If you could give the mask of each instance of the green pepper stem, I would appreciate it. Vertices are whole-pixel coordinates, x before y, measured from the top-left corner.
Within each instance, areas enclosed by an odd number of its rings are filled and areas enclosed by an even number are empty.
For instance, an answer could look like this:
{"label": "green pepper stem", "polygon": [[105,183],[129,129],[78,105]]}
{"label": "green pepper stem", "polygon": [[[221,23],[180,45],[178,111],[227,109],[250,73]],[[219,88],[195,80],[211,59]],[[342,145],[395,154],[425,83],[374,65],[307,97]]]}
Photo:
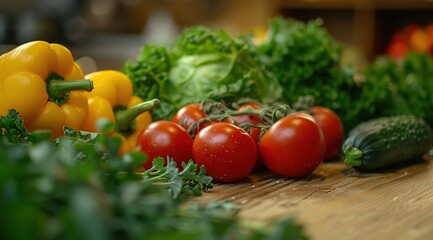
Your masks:
{"label": "green pepper stem", "polygon": [[123,110],[116,112],[116,124],[118,129],[122,131],[125,131],[129,129],[133,121],[141,114],[147,111],[153,110],[155,108],[159,106],[160,102],[158,99],[151,99],[153,100],[146,101],[138,104],[128,109]]}
{"label": "green pepper stem", "polygon": [[50,100],[56,102],[60,101],[65,98],[65,97],[70,91],[77,90],[92,91],[93,87],[93,83],[91,80],[87,79],[76,80],[70,81],[58,80],[54,79],[47,82],[47,90]]}
{"label": "green pepper stem", "polygon": [[344,160],[345,164],[352,166],[361,166],[362,164],[362,158],[363,154],[362,151],[357,148],[352,146],[353,145],[348,145],[344,150],[344,154],[345,158]]}

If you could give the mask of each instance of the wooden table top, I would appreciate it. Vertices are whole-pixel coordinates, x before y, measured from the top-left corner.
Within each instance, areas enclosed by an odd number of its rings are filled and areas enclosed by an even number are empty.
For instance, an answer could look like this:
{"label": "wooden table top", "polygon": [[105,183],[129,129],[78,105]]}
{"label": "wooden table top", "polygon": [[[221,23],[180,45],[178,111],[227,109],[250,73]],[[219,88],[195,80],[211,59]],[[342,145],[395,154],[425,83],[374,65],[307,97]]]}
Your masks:
{"label": "wooden table top", "polygon": [[402,166],[382,172],[370,173],[362,173],[344,165],[343,161],[325,162],[312,174],[302,179],[295,179],[280,178],[265,171],[251,174],[248,178],[241,182],[230,184],[214,184],[216,186],[199,199],[204,203],[217,200],[228,200],[239,205],[241,209],[239,215],[242,220],[260,224],[276,220],[283,217],[292,216],[303,226],[308,237],[313,240],[342,239],[433,239],[433,170],[432,166],[433,157],[427,155],[424,160],[410,165]]}

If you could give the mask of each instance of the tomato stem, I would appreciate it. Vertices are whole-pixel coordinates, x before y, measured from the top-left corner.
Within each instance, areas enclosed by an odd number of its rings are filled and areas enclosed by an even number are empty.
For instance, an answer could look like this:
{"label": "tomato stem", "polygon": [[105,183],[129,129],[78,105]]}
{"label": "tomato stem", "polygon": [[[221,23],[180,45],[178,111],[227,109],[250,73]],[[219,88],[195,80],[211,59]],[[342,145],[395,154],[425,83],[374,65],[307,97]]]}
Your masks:
{"label": "tomato stem", "polygon": [[192,136],[194,136],[194,133],[198,131],[195,131],[205,124],[209,122],[217,121],[221,122],[222,121],[229,122],[237,125],[237,123],[233,116],[250,115],[259,115],[259,111],[251,108],[249,108],[243,111],[236,111],[228,110],[221,114],[211,115],[205,118],[203,118],[199,120],[190,126],[187,130],[188,133]]}
{"label": "tomato stem", "polygon": [[230,122],[237,125],[236,119],[232,118],[236,116],[249,115],[256,115],[261,120],[261,124],[257,126],[244,126],[247,127],[254,127],[262,129],[267,129],[271,125],[276,122],[280,119],[294,112],[289,105],[285,104],[278,104],[273,106],[256,109],[250,106],[240,111],[227,108],[223,103],[210,100],[204,100],[201,104],[201,110],[209,116],[199,120],[190,126],[187,131],[190,135],[194,137],[194,133],[196,133],[198,129],[206,123],[214,121],[223,121]]}
{"label": "tomato stem", "polygon": [[344,150],[344,154],[345,158],[344,161],[347,165],[354,166],[361,166],[362,164],[362,159],[363,155],[362,151],[355,147],[351,145],[348,145]]}

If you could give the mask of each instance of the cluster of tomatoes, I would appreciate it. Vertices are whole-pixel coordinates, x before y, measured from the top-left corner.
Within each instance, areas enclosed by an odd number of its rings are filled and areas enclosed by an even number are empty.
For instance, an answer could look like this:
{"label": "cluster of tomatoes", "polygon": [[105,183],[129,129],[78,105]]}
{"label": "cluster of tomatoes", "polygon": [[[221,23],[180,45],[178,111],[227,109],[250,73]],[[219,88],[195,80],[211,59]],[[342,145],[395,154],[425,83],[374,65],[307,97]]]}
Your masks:
{"label": "cluster of tomatoes", "polygon": [[[250,114],[233,116],[234,121],[212,121],[204,124],[192,134],[187,131],[194,124],[208,116],[202,111],[199,104],[190,104],[178,110],[171,120],[160,120],[152,123],[142,131],[138,139],[137,144],[144,153],[150,158],[171,156],[181,170],[181,162],[186,162],[191,159],[200,166],[204,165],[208,175],[218,182],[236,182],[246,177],[256,169],[267,169],[277,175],[284,177],[298,178],[312,173],[321,163],[325,159],[333,158],[339,155],[343,137],[343,126],[338,116],[328,108],[320,106],[311,107],[309,112],[295,112],[281,118],[266,128],[261,136],[261,129],[257,127],[250,127],[245,130],[239,127],[240,124],[247,122],[252,126],[260,126],[262,122],[258,114]],[[242,111],[248,108],[260,110],[261,105],[251,102],[240,106],[236,111]],[[145,169],[149,169],[152,164],[150,160],[142,164]]]}

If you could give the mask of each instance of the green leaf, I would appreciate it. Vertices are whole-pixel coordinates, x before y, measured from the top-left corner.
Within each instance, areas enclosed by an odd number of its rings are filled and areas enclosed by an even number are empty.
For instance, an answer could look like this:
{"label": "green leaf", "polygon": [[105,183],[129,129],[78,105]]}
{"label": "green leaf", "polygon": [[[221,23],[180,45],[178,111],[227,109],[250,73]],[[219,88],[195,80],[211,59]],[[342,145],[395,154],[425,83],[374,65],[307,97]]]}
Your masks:
{"label": "green leaf", "polygon": [[30,135],[29,134],[27,130],[24,126],[24,122],[20,116],[20,114],[14,109],[10,109],[7,115],[3,116],[0,116],[0,136],[5,136],[10,142],[15,143],[27,143],[31,141]]}
{"label": "green leaf", "polygon": [[[128,174],[125,170],[131,159],[124,161],[118,156],[105,153],[110,138],[81,139],[74,136],[63,136],[55,142],[46,141],[36,144],[11,143],[3,137],[0,142],[0,212],[0,227],[3,236],[9,239],[145,239],[164,239],[169,236],[175,239],[232,239],[263,239],[276,234],[286,240],[287,235],[299,240],[297,233],[291,230],[291,225],[285,225],[281,234],[281,229],[274,233],[273,229],[253,229],[243,226],[237,216],[239,209],[235,204],[215,202],[205,205],[194,202],[187,206],[183,198],[173,198],[173,194],[180,191],[177,180],[194,182],[204,178],[209,185],[209,178],[205,177],[204,167],[200,167],[199,174],[194,177],[192,172],[198,169],[191,160],[186,164],[183,172],[184,180],[180,177],[175,163],[168,158],[166,167],[163,158],[158,158],[153,161],[154,169],[143,174]],[[199,184],[183,184],[181,195],[198,195],[203,190]],[[94,147],[100,143],[103,147]],[[142,178],[151,180],[144,182]]]}

